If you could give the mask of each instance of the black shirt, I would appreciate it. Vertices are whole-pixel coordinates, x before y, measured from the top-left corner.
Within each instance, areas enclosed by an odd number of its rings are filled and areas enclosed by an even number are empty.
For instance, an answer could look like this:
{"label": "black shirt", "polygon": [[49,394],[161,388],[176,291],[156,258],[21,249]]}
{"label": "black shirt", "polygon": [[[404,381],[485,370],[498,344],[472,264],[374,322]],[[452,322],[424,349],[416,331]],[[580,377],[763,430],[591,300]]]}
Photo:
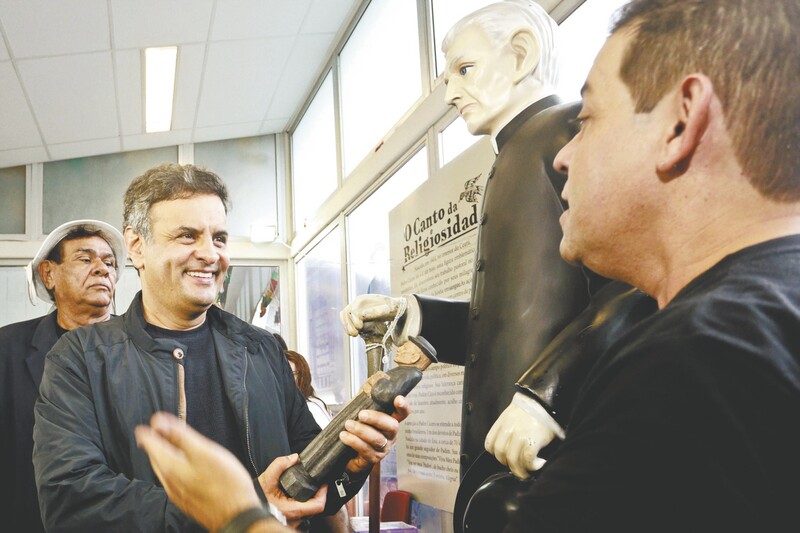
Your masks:
{"label": "black shirt", "polygon": [[800,349],[800,235],[766,242],[732,254],[690,283],[665,308],[639,324],[603,355],[592,371],[578,399],[564,440],[520,502],[519,510],[507,531],[780,531],[798,529],[795,508],[800,499]]}
{"label": "black shirt", "polygon": [[168,330],[149,324],[146,331],[155,339],[170,339],[183,346],[185,355],[181,362],[184,367],[187,416],[187,423],[199,432],[230,450],[244,465],[248,464],[245,448],[242,443],[242,438],[238,435],[235,415],[229,401],[225,396],[221,372],[210,328],[207,321],[193,330]]}

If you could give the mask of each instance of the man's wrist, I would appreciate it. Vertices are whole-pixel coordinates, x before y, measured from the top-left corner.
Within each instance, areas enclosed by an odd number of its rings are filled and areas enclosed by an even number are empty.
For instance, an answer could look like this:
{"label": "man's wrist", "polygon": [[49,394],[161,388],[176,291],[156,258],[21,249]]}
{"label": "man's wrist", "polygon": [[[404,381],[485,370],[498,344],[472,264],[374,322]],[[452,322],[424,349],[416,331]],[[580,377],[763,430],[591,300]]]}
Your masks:
{"label": "man's wrist", "polygon": [[256,494],[261,502],[265,505],[269,503],[266,495],[266,490],[262,482],[262,478],[264,475],[263,473],[254,479],[253,483]]}
{"label": "man's wrist", "polygon": [[[245,533],[254,524],[259,521],[273,517],[265,507],[261,506],[255,506],[242,511],[217,530],[218,533]],[[285,518],[283,523],[285,524]]]}
{"label": "man's wrist", "polygon": [[269,514],[283,525],[287,525],[287,520],[285,516],[279,508],[275,505],[268,501],[269,510]]}

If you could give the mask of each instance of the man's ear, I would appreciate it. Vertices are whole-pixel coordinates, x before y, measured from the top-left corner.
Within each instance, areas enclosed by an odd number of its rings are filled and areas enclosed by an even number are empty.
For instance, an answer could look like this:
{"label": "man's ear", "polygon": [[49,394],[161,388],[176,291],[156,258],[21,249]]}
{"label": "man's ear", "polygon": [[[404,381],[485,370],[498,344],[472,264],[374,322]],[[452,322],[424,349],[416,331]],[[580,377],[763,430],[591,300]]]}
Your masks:
{"label": "man's ear", "polygon": [[540,47],[539,40],[535,34],[529,29],[520,29],[512,36],[510,45],[516,59],[515,72],[513,79],[515,83],[519,83],[534,72],[540,60]]}
{"label": "man's ear", "polygon": [[124,231],[125,242],[129,257],[134,267],[139,271],[143,266],[143,257],[142,248],[144,244],[143,238],[130,226],[127,226]]}
{"label": "man's ear", "polygon": [[55,283],[53,275],[54,266],[52,261],[48,260],[42,260],[38,266],[38,273],[46,288],[51,291],[55,289]]}
{"label": "man's ear", "polygon": [[709,124],[711,106],[714,94],[712,81],[705,75],[698,72],[685,77],[675,93],[670,129],[667,133],[667,143],[662,157],[659,161],[656,168],[658,172],[667,173],[674,169],[685,168],[700,142]]}

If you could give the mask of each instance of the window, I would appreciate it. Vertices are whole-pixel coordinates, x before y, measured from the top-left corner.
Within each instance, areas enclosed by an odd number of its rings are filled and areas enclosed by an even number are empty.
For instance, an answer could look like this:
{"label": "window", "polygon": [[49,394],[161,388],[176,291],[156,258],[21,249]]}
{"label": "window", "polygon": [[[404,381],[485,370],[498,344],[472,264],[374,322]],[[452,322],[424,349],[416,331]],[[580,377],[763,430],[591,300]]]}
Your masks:
{"label": "window", "polygon": [[[389,254],[388,249],[389,234],[388,213],[428,178],[427,157],[427,149],[423,147],[389,179],[347,217],[348,267],[350,294],[349,301],[359,294],[391,294]],[[357,339],[352,342],[354,387],[359,387],[367,377],[366,355],[363,342]]]}
{"label": "window", "polygon": [[296,296],[298,320],[298,351],[308,360],[311,371],[313,384],[318,395],[328,404],[343,404],[351,397],[347,388],[347,368],[344,350],[344,333],[337,316],[342,306],[343,298],[340,232],[333,228],[307,255],[297,262],[296,279]]}
{"label": "window", "polygon": [[377,144],[420,96],[422,90],[419,39],[416,2],[391,0],[373,0],[368,7],[340,54],[341,82],[341,108],[343,143],[344,175],[348,175],[357,165]]}
{"label": "window", "polygon": [[178,147],[161,148],[74,159],[43,164],[43,231],[46,235],[62,223],[76,219],[96,219],[104,221],[118,228],[122,228],[123,195],[132,180],[151,167],[164,162],[178,162]]}
{"label": "window", "polygon": [[275,139],[273,135],[263,136],[199,143],[194,145],[194,162],[199,166],[205,167],[219,175],[227,185],[231,207],[228,213],[228,231],[232,237],[249,237],[252,224],[278,226]]}
{"label": "window", "polygon": [[26,168],[22,166],[0,169],[0,205],[0,234],[11,235],[24,235],[26,231]]}
{"label": "window", "polygon": [[561,50],[561,68],[557,93],[566,101],[580,100],[580,90],[584,83],[595,58],[608,35],[610,17],[621,6],[628,3],[628,0],[588,0],[583,4],[565,20],[560,24],[559,39]]}
{"label": "window", "polygon": [[280,271],[278,267],[270,266],[237,266],[229,267],[224,287],[224,291],[219,295],[217,303],[222,309],[230,312],[245,321],[274,333],[281,333],[281,318],[279,293]]}
{"label": "window", "polygon": [[450,28],[458,22],[462,17],[498,0],[461,0],[454,2],[451,0],[432,0],[433,22],[433,34],[436,69],[437,76],[443,72],[445,64],[441,46],[442,42]]}
{"label": "window", "polygon": [[[389,179],[347,217],[347,228],[350,301],[357,295],[367,293],[390,295],[390,265],[388,251],[389,232],[388,213],[428,178],[427,150],[424,146]],[[360,338],[351,339],[353,389],[360,387],[367,377],[367,364],[364,343]],[[397,489],[397,475],[395,451],[392,451],[381,463],[381,501],[388,490]],[[368,509],[364,506],[362,514],[368,514]]]}
{"label": "window", "polygon": [[292,155],[294,211],[294,224],[296,229],[305,227],[307,219],[337,187],[336,127],[334,110],[333,75],[329,72],[292,135]]}
{"label": "window", "polygon": [[441,166],[445,165],[479,140],[483,136],[476,136],[471,134],[468,130],[465,121],[458,116],[450,125],[440,132],[439,136],[440,156]]}
{"label": "window", "polygon": [[27,280],[25,271],[22,266],[0,266],[0,300],[6,304],[0,307],[0,327],[47,314],[52,306],[36,298],[33,304],[29,297]]}

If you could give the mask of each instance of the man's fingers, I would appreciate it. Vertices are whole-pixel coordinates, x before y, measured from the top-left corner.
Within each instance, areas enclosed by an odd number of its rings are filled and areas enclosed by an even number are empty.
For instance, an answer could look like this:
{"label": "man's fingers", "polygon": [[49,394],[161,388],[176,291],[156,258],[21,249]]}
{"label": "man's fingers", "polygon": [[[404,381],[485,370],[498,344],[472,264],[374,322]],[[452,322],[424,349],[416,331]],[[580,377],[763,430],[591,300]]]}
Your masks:
{"label": "man's fingers", "polygon": [[185,460],[184,454],[176,448],[161,435],[148,426],[140,425],[135,428],[135,435],[138,446],[143,449],[148,456],[149,460],[154,472],[166,490],[170,490],[170,481],[169,477],[164,475],[163,469],[176,468],[178,464]]}
{"label": "man's fingers", "polygon": [[157,412],[152,415],[150,423],[151,427],[172,445],[187,455],[191,460],[208,452],[208,445],[215,447],[221,446],[215,442],[208,439],[202,435],[193,428],[172,414],[164,412]]}
{"label": "man's fingers", "polygon": [[283,472],[299,461],[299,455],[295,453],[288,456],[280,456],[273,460],[264,472],[259,477],[262,482],[262,487],[267,494],[271,490],[280,490],[278,487],[278,482],[280,477]]}
{"label": "man's fingers", "polygon": [[399,422],[401,422],[409,416],[411,411],[409,402],[404,396],[398,395],[394,401],[395,411],[392,415],[393,418]]}
{"label": "man's fingers", "polygon": [[328,486],[327,484],[323,484],[319,489],[315,495],[309,501],[314,503],[315,506],[321,506],[323,510],[326,502]]}
{"label": "man's fingers", "polygon": [[354,421],[347,421],[345,425],[345,431],[340,433],[340,440],[346,445],[353,449],[360,455],[368,459],[372,462],[382,459],[383,452],[388,453],[393,439],[387,436],[370,426]]}
{"label": "man's fingers", "polygon": [[[282,493],[267,494],[268,499],[271,503],[279,508],[287,520],[288,525],[296,528],[303,518],[319,514],[324,510],[327,496],[327,484],[323,484],[312,498],[304,502],[302,502],[289,498]],[[291,466],[290,462],[282,461],[281,467],[288,465]],[[264,474],[268,474],[266,470]],[[297,457],[295,453],[294,457]]]}
{"label": "man's fingers", "polygon": [[139,447],[145,450],[152,462],[171,461],[176,461],[181,458],[182,453],[159,433],[144,425],[140,425],[135,428],[135,436]]}
{"label": "man's fingers", "polygon": [[[364,440],[369,440],[370,435],[377,433],[381,434],[390,440],[396,439],[399,429],[399,421],[393,416],[388,415],[379,411],[365,409],[359,412],[357,421],[349,421],[345,424],[348,431],[355,430],[359,435],[362,431],[367,438]],[[380,442],[384,442],[381,438]]]}

